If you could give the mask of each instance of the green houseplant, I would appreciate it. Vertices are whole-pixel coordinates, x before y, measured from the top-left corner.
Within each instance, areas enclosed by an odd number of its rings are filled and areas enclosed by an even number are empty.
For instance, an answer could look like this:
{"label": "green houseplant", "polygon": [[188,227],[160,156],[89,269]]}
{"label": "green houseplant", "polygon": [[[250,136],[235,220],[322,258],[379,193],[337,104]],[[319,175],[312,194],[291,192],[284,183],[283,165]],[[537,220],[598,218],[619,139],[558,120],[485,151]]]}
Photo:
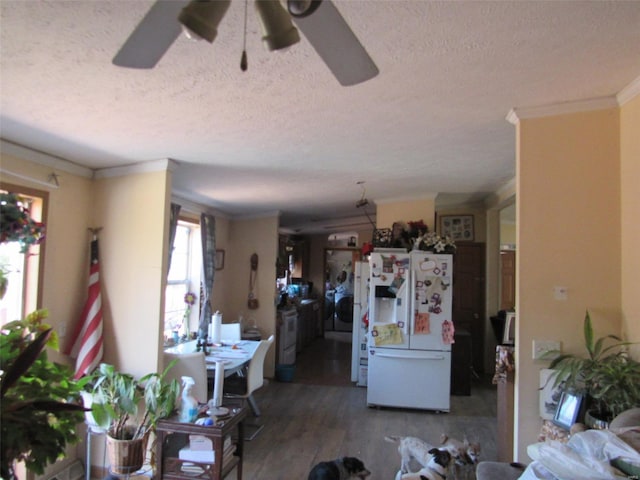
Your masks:
{"label": "green houseplant", "polygon": [[177,380],[166,381],[166,375],[169,369],[173,367],[173,362],[161,373],[150,373],[137,380],[130,374],[117,371],[113,365],[102,363],[91,377],[92,406],[91,411],[96,424],[106,430],[110,462],[115,473],[127,474],[140,469],[143,463],[149,434],[153,431],[158,420],[170,416],[176,409],[180,386]]}
{"label": "green houseplant", "polygon": [[73,381],[73,373],[68,366],[49,361],[44,347],[58,349],[58,335],[43,321],[48,315],[47,310],[37,310],[24,319],[11,322],[4,326],[0,338],[0,357],[1,367],[0,388],[1,392],[0,403],[1,417],[0,474],[3,479],[15,479],[14,465],[18,461],[24,461],[27,469],[37,474],[43,474],[46,466],[64,456],[67,445],[78,442],[77,425],[83,422],[85,409],[82,404],[80,394],[87,380]]}
{"label": "green houseplant", "polygon": [[587,413],[600,420],[607,422],[627,409],[640,406],[640,363],[629,356],[627,348],[632,343],[623,341],[615,335],[609,335],[595,339],[589,312],[587,310],[583,326],[586,356],[567,354],[560,355],[551,362],[550,368],[555,370],[555,386],[564,381],[563,390],[583,394],[587,400]]}

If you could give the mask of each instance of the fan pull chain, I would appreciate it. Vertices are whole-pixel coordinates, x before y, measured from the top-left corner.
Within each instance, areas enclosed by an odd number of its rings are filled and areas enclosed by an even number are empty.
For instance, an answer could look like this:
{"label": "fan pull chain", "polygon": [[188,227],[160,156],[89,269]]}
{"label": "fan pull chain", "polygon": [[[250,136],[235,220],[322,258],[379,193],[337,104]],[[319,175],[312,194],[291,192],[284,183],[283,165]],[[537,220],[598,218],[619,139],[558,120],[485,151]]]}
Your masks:
{"label": "fan pull chain", "polygon": [[248,69],[248,62],[246,48],[247,26],[247,16],[248,0],[245,0],[245,6],[244,25],[243,48],[243,50],[241,58],[240,67],[243,72]]}

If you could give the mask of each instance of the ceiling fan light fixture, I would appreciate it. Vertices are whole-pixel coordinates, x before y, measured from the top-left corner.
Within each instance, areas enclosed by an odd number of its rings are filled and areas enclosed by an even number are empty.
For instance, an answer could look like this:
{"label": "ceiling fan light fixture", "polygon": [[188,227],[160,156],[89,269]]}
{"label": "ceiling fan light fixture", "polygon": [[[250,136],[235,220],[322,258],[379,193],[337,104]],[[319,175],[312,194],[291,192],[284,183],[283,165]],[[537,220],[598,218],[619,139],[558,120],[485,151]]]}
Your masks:
{"label": "ceiling fan light fixture", "polygon": [[255,7],[258,13],[262,26],[264,36],[262,38],[269,51],[279,50],[287,48],[299,42],[300,38],[298,31],[293,25],[290,17],[287,12],[281,5],[278,0],[256,0]]}
{"label": "ceiling fan light fixture", "polygon": [[308,16],[314,13],[318,8],[323,0],[287,0],[287,8],[289,13],[294,17],[299,18],[303,18]]}
{"label": "ceiling fan light fixture", "polygon": [[192,38],[203,38],[211,44],[217,35],[217,28],[229,7],[232,0],[217,0],[213,1],[205,0],[193,0],[181,10],[178,20],[186,30],[188,36]]}

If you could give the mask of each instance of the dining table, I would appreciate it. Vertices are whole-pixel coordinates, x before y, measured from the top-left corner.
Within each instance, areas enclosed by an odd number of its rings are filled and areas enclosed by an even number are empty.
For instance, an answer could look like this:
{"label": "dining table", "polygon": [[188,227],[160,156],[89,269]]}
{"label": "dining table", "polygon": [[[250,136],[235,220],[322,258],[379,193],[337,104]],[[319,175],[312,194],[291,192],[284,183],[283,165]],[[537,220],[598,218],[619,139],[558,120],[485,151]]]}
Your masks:
{"label": "dining table", "polygon": [[[208,375],[210,378],[215,376],[217,362],[221,362],[224,366],[224,375],[227,377],[243,370],[249,364],[261,341],[248,340],[228,341],[223,341],[217,344],[211,344],[206,347],[206,353],[205,357]],[[167,353],[183,354],[196,352],[198,348],[198,340],[191,340],[165,349]]]}

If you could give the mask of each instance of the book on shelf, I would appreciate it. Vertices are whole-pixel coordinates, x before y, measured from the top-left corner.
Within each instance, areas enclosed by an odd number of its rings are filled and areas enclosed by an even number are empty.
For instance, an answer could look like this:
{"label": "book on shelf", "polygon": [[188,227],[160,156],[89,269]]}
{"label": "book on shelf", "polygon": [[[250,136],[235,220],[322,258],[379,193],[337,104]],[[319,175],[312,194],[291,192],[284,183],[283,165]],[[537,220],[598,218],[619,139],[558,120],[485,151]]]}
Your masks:
{"label": "book on shelf", "polygon": [[182,460],[201,463],[209,463],[213,464],[215,461],[215,452],[212,450],[193,450],[188,445],[179,450],[179,459]]}
{"label": "book on shelf", "polygon": [[[213,449],[209,450],[194,450],[190,445],[182,448],[179,452],[179,459],[185,461],[201,463],[207,463],[211,464],[215,463],[215,452]],[[230,441],[223,444],[222,459],[223,464],[227,462],[234,454],[236,449],[236,445]]]}

